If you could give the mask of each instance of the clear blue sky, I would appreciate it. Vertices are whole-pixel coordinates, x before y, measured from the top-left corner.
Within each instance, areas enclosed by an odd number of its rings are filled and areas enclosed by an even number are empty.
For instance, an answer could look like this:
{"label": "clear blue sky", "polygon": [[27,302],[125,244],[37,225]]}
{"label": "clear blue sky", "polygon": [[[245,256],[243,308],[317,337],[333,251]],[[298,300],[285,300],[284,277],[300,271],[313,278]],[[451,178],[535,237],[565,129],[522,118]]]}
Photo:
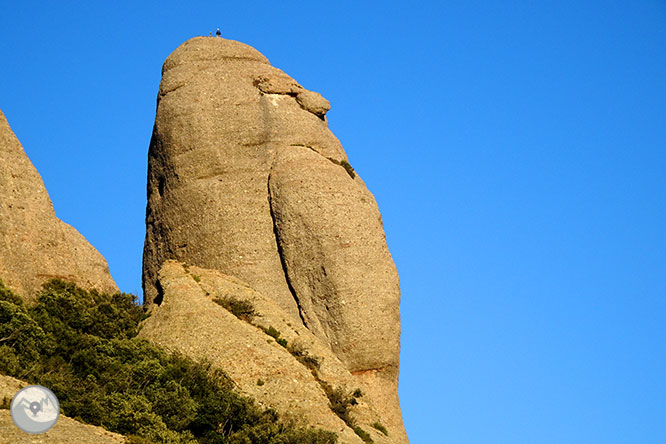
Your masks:
{"label": "clear blue sky", "polygon": [[433,2],[187,2],[165,1],[68,2],[4,1],[0,13],[0,106],[46,183],[58,215],[81,231],[108,259],[114,277],[124,291],[139,293],[144,221],[147,153],[162,62],[184,40],[222,27],[224,36],[251,44],[307,88],[318,91],[331,101],[330,125],[378,201],[383,216],[389,245],[401,275],[403,334],[401,397],[405,422],[412,444],[666,443],[666,4],[663,0],[589,1],[457,1]]}

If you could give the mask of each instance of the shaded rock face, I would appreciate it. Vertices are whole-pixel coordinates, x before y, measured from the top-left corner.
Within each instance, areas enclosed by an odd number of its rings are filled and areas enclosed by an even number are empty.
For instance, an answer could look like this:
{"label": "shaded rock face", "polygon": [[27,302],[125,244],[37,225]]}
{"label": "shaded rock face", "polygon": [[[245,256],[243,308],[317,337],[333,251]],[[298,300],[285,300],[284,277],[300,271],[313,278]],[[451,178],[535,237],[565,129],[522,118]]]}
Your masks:
{"label": "shaded rock face", "polygon": [[305,89],[287,74],[271,66],[266,58],[250,46],[226,39],[199,37],[187,41],[169,56],[164,65],[154,129],[149,151],[147,225],[144,253],[143,279],[145,304],[161,304],[165,296],[157,274],[166,260],[173,259],[236,277],[276,303],[292,325],[300,324],[325,345],[357,380],[364,380],[376,399],[383,399],[385,415],[401,416],[397,397],[400,328],[398,275],[386,245],[380,215],[374,198],[350,166],[342,146],[328,128],[326,116],[330,103],[317,93]]}
{"label": "shaded rock face", "polygon": [[12,131],[3,113],[0,110],[0,241],[2,245],[0,252],[0,277],[6,285],[27,300],[31,300],[41,288],[42,283],[53,278],[59,278],[71,281],[85,288],[109,292],[119,291],[110,274],[106,260],[101,255],[85,238],[72,227],[58,219],[40,176],[26,155],[20,143]]}

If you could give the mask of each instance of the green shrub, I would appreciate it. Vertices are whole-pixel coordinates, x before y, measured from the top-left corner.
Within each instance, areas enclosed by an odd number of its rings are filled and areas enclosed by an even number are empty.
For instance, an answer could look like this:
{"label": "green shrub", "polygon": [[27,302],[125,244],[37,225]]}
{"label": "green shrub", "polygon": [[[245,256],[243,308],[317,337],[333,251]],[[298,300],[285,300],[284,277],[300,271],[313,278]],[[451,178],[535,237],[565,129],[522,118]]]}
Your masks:
{"label": "green shrub", "polygon": [[356,427],[356,422],[351,415],[351,406],[356,404],[356,401],[352,395],[347,392],[344,388],[340,387],[334,389],[330,384],[320,380],[320,384],[329,399],[329,406],[332,411],[350,427]]}
{"label": "green shrub", "polygon": [[268,326],[270,327],[264,329],[264,332],[268,335],[272,337],[277,340],[280,336],[280,332],[273,327],[272,326]]}
{"label": "green shrub", "polygon": [[328,158],[330,161],[337,165],[342,166],[351,178],[354,179],[356,176],[356,174],[352,166],[351,166],[347,160],[345,160],[339,161],[333,158]]}
{"label": "green shrub", "polygon": [[371,426],[382,433],[386,436],[388,436],[388,431],[385,426],[384,426],[378,421],[374,423]]}
{"label": "green shrub", "polygon": [[226,309],[238,318],[247,322],[251,322],[256,314],[254,306],[250,301],[228,296],[215,298],[214,301]]}
{"label": "green shrub", "polygon": [[365,442],[368,443],[372,443],[374,442],[369,434],[359,426],[353,428],[354,432]]}
{"label": "green shrub", "polygon": [[150,440],[146,438],[137,436],[135,435],[128,435],[125,444],[155,444]]}
{"label": "green shrub", "polygon": [[207,363],[196,362],[177,354],[173,354],[137,337],[139,323],[146,315],[134,296],[120,293],[109,295],[83,290],[71,284],[60,281],[53,281],[45,285],[34,306],[28,307],[0,285],[0,372],[48,387],[58,396],[63,414],[131,437],[129,442],[137,444],[168,443],[174,444],[191,443],[219,444],[256,442],[250,440],[257,436],[257,442],[293,444],[319,443],[326,444],[336,442],[335,434],[313,429],[303,429],[283,424],[274,411],[261,409],[251,400],[236,393],[233,383],[223,372]]}
{"label": "green shrub", "polygon": [[320,363],[318,358],[310,355],[300,343],[296,342],[291,345],[288,350],[298,361],[309,369],[314,374],[318,371],[320,367]]}
{"label": "green shrub", "polygon": [[267,327],[269,328],[263,328],[263,331],[268,335],[275,339],[276,342],[283,347],[287,348],[288,341],[284,338],[280,338],[280,334],[281,334],[278,330],[271,326]]}
{"label": "green shrub", "polygon": [[18,306],[22,306],[23,302],[21,298],[13,293],[10,289],[5,286],[2,280],[0,280],[0,301],[6,301]]}
{"label": "green shrub", "polygon": [[314,356],[308,354],[306,355],[301,357],[297,357],[298,360],[309,369],[313,372],[316,372],[320,367],[320,362],[318,358]]}
{"label": "green shrub", "polygon": [[340,164],[347,172],[352,179],[354,179],[356,175],[356,174],[352,166],[346,160],[342,160],[340,163]]}
{"label": "green shrub", "polygon": [[231,437],[228,441],[229,444],[295,444],[299,443],[306,444],[334,444],[338,441],[336,434],[332,432],[310,428],[287,427],[279,423],[273,422],[267,422],[261,426],[244,430]]}
{"label": "green shrub", "polygon": [[0,369],[4,369],[7,374],[11,374],[15,375],[21,372],[22,367],[19,361],[19,357],[14,353],[13,349],[9,346],[4,345],[0,347]]}
{"label": "green shrub", "polygon": [[201,281],[201,277],[197,275],[192,275],[192,279],[193,278],[195,282],[200,283]]}
{"label": "green shrub", "polygon": [[257,382],[257,386],[262,386],[266,383],[261,379],[258,379]]}
{"label": "green shrub", "polygon": [[2,347],[0,351],[0,362],[7,366],[6,371],[10,374],[17,377],[23,374],[23,369],[28,369],[32,367],[34,362],[44,353],[49,354],[56,348],[56,342],[44,332],[42,326],[31,317],[25,306],[21,304],[18,305],[3,299],[0,303],[0,343]]}

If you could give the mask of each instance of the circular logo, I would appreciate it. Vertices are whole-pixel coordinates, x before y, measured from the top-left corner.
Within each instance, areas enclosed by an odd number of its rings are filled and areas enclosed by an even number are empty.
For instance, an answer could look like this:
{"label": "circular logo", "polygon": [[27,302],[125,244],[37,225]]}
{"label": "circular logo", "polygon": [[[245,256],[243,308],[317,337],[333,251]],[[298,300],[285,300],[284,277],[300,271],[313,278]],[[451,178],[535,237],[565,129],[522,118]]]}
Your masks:
{"label": "circular logo", "polygon": [[48,389],[42,386],[36,385],[30,385],[18,391],[11,401],[10,410],[12,419],[16,426],[25,432],[33,434],[43,433],[49,430],[57,421],[59,414],[59,403],[57,397]]}

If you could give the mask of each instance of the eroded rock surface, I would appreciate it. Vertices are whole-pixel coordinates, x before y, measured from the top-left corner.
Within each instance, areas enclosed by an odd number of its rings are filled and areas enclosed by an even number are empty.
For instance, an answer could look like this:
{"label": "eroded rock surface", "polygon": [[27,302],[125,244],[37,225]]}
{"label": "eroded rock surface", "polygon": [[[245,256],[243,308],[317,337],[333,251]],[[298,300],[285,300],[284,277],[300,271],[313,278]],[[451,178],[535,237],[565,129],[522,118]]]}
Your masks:
{"label": "eroded rock surface", "polygon": [[109,292],[119,291],[110,274],[106,260],[83,236],[72,227],[57,218],[42,179],[26,155],[20,143],[12,131],[3,113],[0,110],[0,241],[2,245],[0,252],[0,277],[6,285],[27,300],[31,300],[40,289],[43,282],[53,278],[59,278],[71,281],[85,288]]}
{"label": "eroded rock surface", "polygon": [[270,200],[275,222],[277,239],[290,283],[298,297],[305,325],[318,336],[328,342],[334,352],[345,362],[351,371],[379,370],[397,372],[399,348],[399,289],[397,272],[386,247],[380,215],[373,197],[359,181],[352,179],[344,169],[305,147],[291,146],[277,149],[269,182]]}
{"label": "eroded rock surface", "polygon": [[265,57],[248,45],[224,39],[200,37],[187,41],[172,53],[164,64],[154,129],[149,152],[147,230],[144,253],[144,292],[146,304],[162,304],[165,295],[157,273],[169,258],[219,272],[240,279],[280,307],[289,323],[304,327],[331,351],[355,380],[364,381],[372,397],[382,401],[383,416],[394,416],[393,424],[401,423],[397,392],[400,329],[398,276],[386,244],[381,219],[374,198],[350,166],[341,144],[328,128],[326,114],[331,105],[320,94],[307,90],[282,71],[271,66]]}
{"label": "eroded rock surface", "polygon": [[[180,352],[196,359],[205,359],[228,374],[242,392],[256,400],[263,406],[276,409],[282,418],[336,432],[341,442],[361,444],[362,442],[352,429],[331,411],[323,384],[350,392],[360,389],[364,394],[351,409],[352,416],[358,426],[370,434],[376,443],[403,443],[407,442],[399,415],[386,414],[384,407],[376,404],[372,384],[368,385],[353,375],[327,345],[301,324],[292,320],[289,314],[270,298],[256,291],[240,280],[214,271],[167,260],[160,271],[158,280],[163,292],[162,304],[150,307],[151,316],[143,323],[140,335],[166,348]],[[249,319],[240,319],[214,301],[228,297],[251,303],[256,313]],[[293,354],[295,350],[316,360],[319,368],[309,368]],[[281,346],[272,335],[265,333],[272,327],[279,335],[279,339],[286,341]],[[388,437],[372,427],[378,422],[388,429]]]}

